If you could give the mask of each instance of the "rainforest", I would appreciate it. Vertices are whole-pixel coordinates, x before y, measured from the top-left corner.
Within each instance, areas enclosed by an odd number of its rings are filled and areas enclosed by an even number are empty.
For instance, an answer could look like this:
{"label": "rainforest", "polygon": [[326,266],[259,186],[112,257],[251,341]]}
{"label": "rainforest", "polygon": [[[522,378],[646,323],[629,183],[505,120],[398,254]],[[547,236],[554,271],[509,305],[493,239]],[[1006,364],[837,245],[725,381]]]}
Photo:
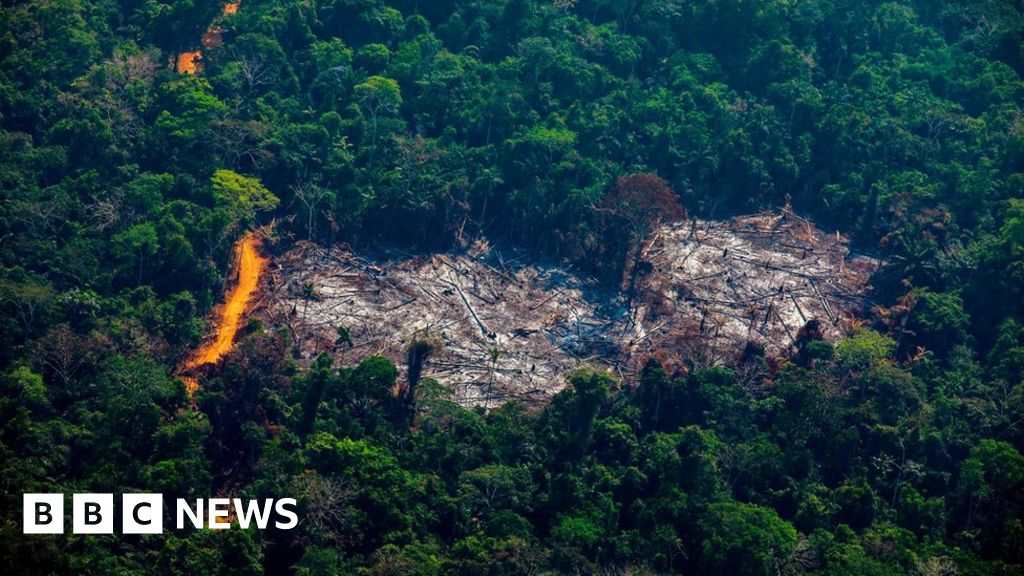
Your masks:
{"label": "rainforest", "polygon": [[[1024,3],[1009,0],[4,0],[0,20],[0,566],[4,575],[646,575],[1021,576],[1024,561]],[[75,494],[163,494],[164,501],[296,499],[296,528],[242,529],[234,509],[231,529],[177,528],[170,508],[161,534],[24,534],[23,494]]]}

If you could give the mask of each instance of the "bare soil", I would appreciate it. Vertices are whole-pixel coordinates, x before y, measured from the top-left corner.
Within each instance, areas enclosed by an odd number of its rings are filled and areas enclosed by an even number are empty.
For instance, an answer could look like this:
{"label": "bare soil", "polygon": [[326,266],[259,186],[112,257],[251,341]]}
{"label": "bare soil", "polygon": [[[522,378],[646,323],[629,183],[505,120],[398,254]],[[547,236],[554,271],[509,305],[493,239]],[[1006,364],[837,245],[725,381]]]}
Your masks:
{"label": "bare soil", "polygon": [[[851,257],[844,237],[819,231],[811,223],[787,211],[769,212],[723,221],[692,220],[659,229],[644,247],[642,276],[634,295],[609,291],[567,269],[504,253],[481,241],[462,253],[415,255],[384,251],[373,256],[301,242],[271,264],[263,319],[291,330],[299,357],[307,359],[326,351],[348,365],[375,354],[386,356],[402,369],[407,345],[413,337],[427,333],[440,340],[443,349],[431,359],[425,373],[451,388],[458,403],[493,407],[512,397],[531,405],[542,403],[565,386],[565,375],[584,362],[629,377],[651,353],[678,367],[724,364],[734,361],[750,341],[760,344],[774,357],[786,353],[806,321],[818,319],[826,339],[835,340],[858,324],[869,277],[879,263],[867,257]],[[337,341],[339,325],[349,332],[351,344]]]}

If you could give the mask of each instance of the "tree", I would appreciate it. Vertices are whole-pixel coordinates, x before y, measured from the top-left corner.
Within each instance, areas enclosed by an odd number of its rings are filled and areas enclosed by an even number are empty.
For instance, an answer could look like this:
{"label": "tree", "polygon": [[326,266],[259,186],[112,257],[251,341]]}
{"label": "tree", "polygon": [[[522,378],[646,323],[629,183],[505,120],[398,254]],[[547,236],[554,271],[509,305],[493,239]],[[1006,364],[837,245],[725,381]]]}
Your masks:
{"label": "tree", "polygon": [[96,358],[91,348],[93,343],[77,334],[66,324],[61,324],[47,331],[45,335],[36,342],[36,356],[45,373],[55,376],[60,382],[66,392],[70,392],[76,379],[85,367],[95,362]]}
{"label": "tree", "polygon": [[656,226],[685,218],[686,214],[675,191],[671,189],[666,181],[655,174],[646,173],[620,177],[615,184],[602,198],[595,208],[606,217],[605,230],[622,227],[627,231],[629,242],[621,261],[625,262],[622,268],[624,272],[623,283],[627,285],[631,298],[635,291],[640,263],[643,257],[643,245]]}
{"label": "tree", "polygon": [[773,576],[786,572],[791,565],[798,538],[797,532],[791,525],[780,518],[773,510],[754,505],[734,502],[712,504],[701,522],[705,535],[701,548],[700,564],[702,572],[709,573],[734,574],[740,576]]}
{"label": "tree", "polygon": [[533,485],[529,472],[525,467],[513,467],[496,464],[490,464],[463,473],[460,478],[459,493],[460,512],[467,521],[476,522],[488,520],[495,512],[508,510],[520,513],[529,512],[532,508],[531,493]]}
{"label": "tree", "polygon": [[415,401],[416,386],[419,382],[425,367],[431,356],[441,349],[441,340],[427,331],[414,335],[407,348],[407,378],[408,382],[407,399],[410,403]]}
{"label": "tree", "polygon": [[590,444],[595,420],[599,410],[605,401],[614,382],[608,374],[591,369],[582,369],[569,376],[568,380],[571,387],[562,393],[564,410],[563,415],[566,428],[565,445],[562,447],[571,461],[581,458]]}
{"label": "tree", "polygon": [[301,420],[299,421],[298,432],[307,434],[313,430],[319,408],[328,388],[339,384],[339,378],[332,368],[332,362],[329,356],[322,354],[316,358],[313,365],[305,375],[305,389],[302,400]]}
{"label": "tree", "polygon": [[381,76],[371,76],[354,88],[356,98],[370,116],[372,125],[371,136],[371,154],[368,168],[372,170],[377,148],[378,129],[379,119],[382,115],[396,113],[402,104],[402,97],[400,88],[397,82],[393,79]]}
{"label": "tree", "polygon": [[317,206],[325,200],[332,204],[335,197],[334,192],[326,188],[313,183],[307,184],[299,184],[293,185],[291,189],[294,196],[301,202],[305,209],[306,213],[306,230],[308,239],[313,240],[317,215]]}
{"label": "tree", "polygon": [[862,371],[891,359],[896,347],[896,343],[893,339],[878,332],[867,328],[858,328],[852,335],[838,342],[835,347],[835,354],[837,367],[850,371]]}
{"label": "tree", "polygon": [[135,271],[135,284],[141,284],[146,266],[152,264],[152,258],[159,249],[159,240],[155,226],[150,223],[137,224],[118,234],[112,239],[114,255],[119,259],[129,264]]}
{"label": "tree", "polygon": [[965,311],[962,298],[958,293],[940,293],[925,289],[918,289],[911,292],[914,303],[907,326],[911,337],[908,341],[903,342],[904,348],[908,349],[910,344],[919,345],[944,355],[967,337],[967,330],[970,320]]}
{"label": "tree", "polygon": [[258,178],[245,176],[230,170],[219,169],[214,172],[210,182],[215,200],[230,213],[235,223],[249,223],[253,222],[257,213],[271,210],[277,207],[279,203],[279,199],[263,186]]}
{"label": "tree", "polygon": [[986,438],[970,450],[970,457],[961,464],[956,492],[964,532],[963,537],[970,537],[971,527],[980,527],[980,531],[975,537],[979,539],[979,544],[990,554],[1013,558],[1021,562],[1021,549],[1015,548],[1024,536],[1019,516],[1024,510],[1024,501],[1020,498],[1024,487],[1024,456],[1008,443]]}
{"label": "tree", "polygon": [[645,365],[640,377],[636,392],[635,400],[642,410],[644,426],[653,430],[664,431],[670,431],[676,422],[676,401],[673,384],[659,363],[653,359],[649,359]]}
{"label": "tree", "polygon": [[[0,479],[0,565],[11,575],[76,573],[259,574],[723,574],[1018,575],[1024,563],[1024,462],[1024,139],[1024,23],[1020,0],[715,0],[247,0],[6,1],[0,17]],[[624,351],[610,359],[628,380],[586,368],[563,382],[533,382],[561,393],[523,395],[502,406],[466,407],[453,401],[445,366],[426,378],[436,353],[407,318],[408,349],[394,349],[394,334],[370,334],[344,319],[328,357],[319,338],[309,359],[269,313],[249,323],[191,398],[173,373],[198,339],[220,292],[226,240],[270,214],[278,215],[274,249],[286,251],[296,237],[361,249],[381,238],[398,252],[489,244],[496,258],[513,248],[596,275],[608,288],[580,286],[590,303],[641,291],[651,235],[681,217],[681,202],[708,220],[790,204],[825,230],[850,236],[850,252],[878,256],[879,270],[844,261],[842,274],[873,275],[864,327],[832,346],[823,324],[804,326],[792,354],[771,355],[751,345],[740,360],[676,376],[677,352],[662,366]],[[130,492],[144,490],[177,497],[299,498],[299,527],[288,531],[169,531],[160,537],[28,538],[21,534],[19,493]],[[792,270],[828,252],[810,235],[785,249],[807,254]],[[730,257],[781,239],[768,227],[753,234]],[[195,74],[177,74],[173,59],[184,50],[203,59]],[[301,276],[293,288],[311,305],[322,287]],[[504,341],[480,349],[485,368],[497,369]],[[587,336],[555,329],[549,335],[560,348]],[[338,357],[365,357],[380,349],[403,366],[380,356],[338,368]],[[833,299],[842,289],[823,284],[804,288]],[[649,333],[673,328],[645,321]]]}
{"label": "tree", "polygon": [[4,280],[0,285],[0,301],[8,311],[5,315],[9,319],[17,318],[21,330],[24,344],[34,334],[40,322],[44,322],[54,303],[54,292],[52,287],[49,283],[27,280],[23,282],[15,282]]}

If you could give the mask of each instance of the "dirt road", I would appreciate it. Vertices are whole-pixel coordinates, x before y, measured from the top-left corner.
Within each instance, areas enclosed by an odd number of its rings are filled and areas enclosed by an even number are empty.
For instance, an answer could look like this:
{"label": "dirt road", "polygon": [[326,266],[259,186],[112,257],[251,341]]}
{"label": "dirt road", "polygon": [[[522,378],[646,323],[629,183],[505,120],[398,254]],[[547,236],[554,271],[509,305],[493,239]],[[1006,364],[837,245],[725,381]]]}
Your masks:
{"label": "dirt road", "polygon": [[[235,248],[238,273],[237,281],[227,298],[218,316],[218,321],[216,338],[203,344],[185,365],[182,372],[187,372],[203,365],[214,364],[225,354],[230,351],[247,305],[258,286],[261,275],[265,267],[266,261],[258,252],[259,238],[251,231],[240,239]],[[191,376],[183,376],[190,396],[198,386],[197,380]]]}

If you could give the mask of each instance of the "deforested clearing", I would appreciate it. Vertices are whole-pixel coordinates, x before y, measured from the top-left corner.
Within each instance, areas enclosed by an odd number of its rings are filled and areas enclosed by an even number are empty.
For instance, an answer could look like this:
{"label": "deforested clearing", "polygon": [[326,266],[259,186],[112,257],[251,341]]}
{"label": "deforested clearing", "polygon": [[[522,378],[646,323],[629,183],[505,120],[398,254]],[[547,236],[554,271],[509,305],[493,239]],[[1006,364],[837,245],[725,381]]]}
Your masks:
{"label": "deforested clearing", "polygon": [[564,375],[584,362],[614,371],[627,378],[653,353],[675,370],[731,363],[753,342],[775,357],[789,350],[803,327],[813,319],[826,339],[835,340],[857,324],[876,259],[850,255],[845,238],[819,230],[787,209],[720,221],[694,219],[660,228],[644,246],[641,276],[633,293],[610,290],[561,266],[541,263],[478,242],[464,252],[411,255],[381,249],[370,255],[301,242],[275,261],[269,279],[268,302],[262,313],[271,324],[289,327],[301,358],[327,352],[350,364],[373,355],[384,355],[403,367],[408,342],[427,333],[442,343],[425,372],[451,388],[458,403],[494,407],[513,397],[531,405],[541,403],[564,387]]}

